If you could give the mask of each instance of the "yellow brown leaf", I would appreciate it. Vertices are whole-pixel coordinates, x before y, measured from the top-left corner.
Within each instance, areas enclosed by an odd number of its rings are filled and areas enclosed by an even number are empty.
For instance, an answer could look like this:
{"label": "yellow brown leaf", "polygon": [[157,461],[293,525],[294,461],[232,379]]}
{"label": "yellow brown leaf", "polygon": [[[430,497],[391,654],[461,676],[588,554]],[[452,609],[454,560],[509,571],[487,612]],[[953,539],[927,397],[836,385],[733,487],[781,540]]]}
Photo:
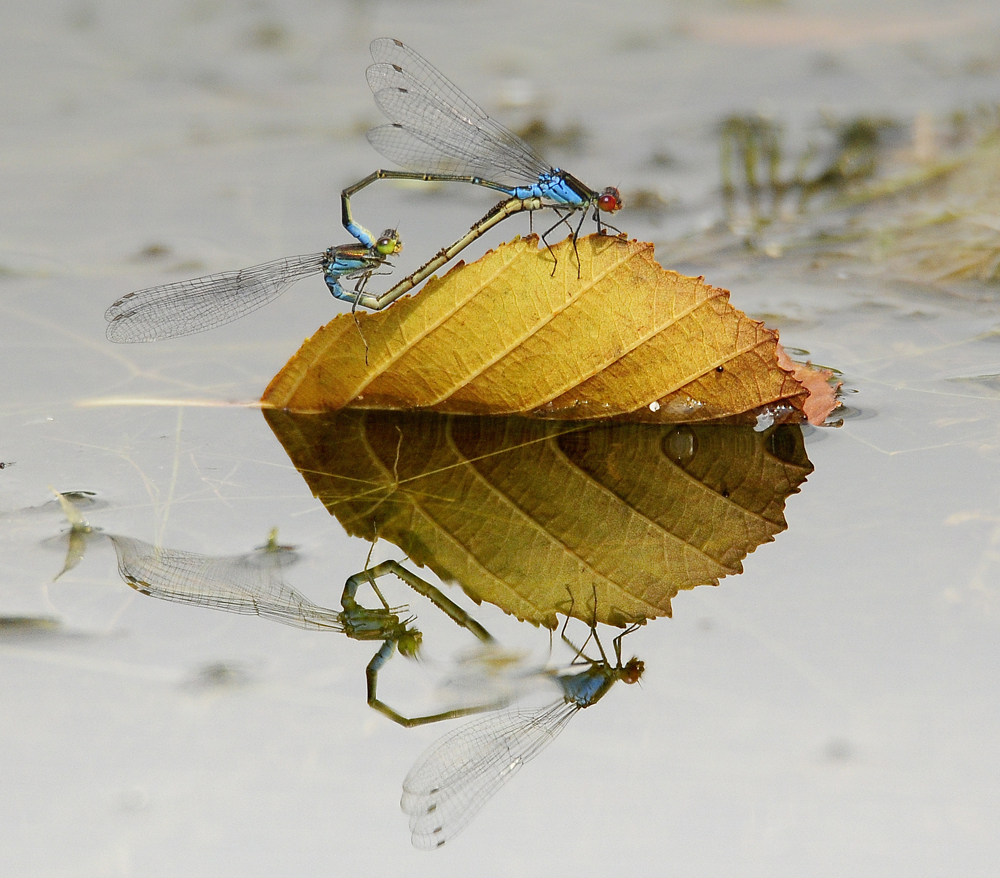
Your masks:
{"label": "yellow brown leaf", "polygon": [[553,275],[553,257],[534,235],[505,244],[471,265],[459,265],[442,278],[434,278],[418,293],[377,314],[340,315],[307,340],[271,383],[262,400],[266,406],[301,412],[335,411],[345,407],[541,417],[559,419],[612,419],[659,423],[718,421],[753,422],[763,410],[778,420],[802,421],[807,390],[776,361],[777,334],[729,305],[729,292],[662,268],[654,259],[653,245],[604,235],[593,235],[578,241],[579,263],[570,239],[552,247],[558,261]]}

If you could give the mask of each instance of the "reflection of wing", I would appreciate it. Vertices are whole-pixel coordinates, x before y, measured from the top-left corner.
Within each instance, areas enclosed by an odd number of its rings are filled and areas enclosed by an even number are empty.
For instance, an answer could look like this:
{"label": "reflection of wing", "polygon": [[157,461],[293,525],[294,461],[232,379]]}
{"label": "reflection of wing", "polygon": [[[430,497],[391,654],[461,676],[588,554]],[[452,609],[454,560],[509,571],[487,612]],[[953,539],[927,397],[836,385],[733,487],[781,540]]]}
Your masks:
{"label": "reflection of wing", "polygon": [[127,294],[112,304],[104,315],[108,322],[107,336],[111,341],[121,343],[143,342],[184,336],[207,330],[236,320],[278,298],[290,284],[307,275],[323,271],[326,260],[325,252],[286,258],[247,268],[172,283]]}
{"label": "reflection of wing", "polygon": [[294,556],[289,551],[264,549],[244,555],[215,557],[161,548],[132,538],[109,535],[117,553],[120,574],[127,583],[141,593],[161,599],[249,615],[256,615],[303,629],[343,631],[340,614],[311,602],[281,581],[282,569],[294,561]]}
{"label": "reflection of wing", "polygon": [[439,740],[419,759],[404,781],[401,807],[410,817],[413,845],[422,849],[432,849],[455,837],[499,788],[555,738],[580,708],[576,703],[560,700],[550,706],[532,710],[503,710],[465,725]]}

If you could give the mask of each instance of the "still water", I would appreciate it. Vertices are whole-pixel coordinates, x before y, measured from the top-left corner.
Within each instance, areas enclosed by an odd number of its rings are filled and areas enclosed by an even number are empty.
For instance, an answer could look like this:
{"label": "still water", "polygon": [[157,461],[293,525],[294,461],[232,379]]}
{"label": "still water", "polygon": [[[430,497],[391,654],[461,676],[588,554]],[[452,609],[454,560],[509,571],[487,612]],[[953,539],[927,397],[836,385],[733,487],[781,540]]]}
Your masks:
{"label": "still water", "polygon": [[[582,4],[372,3],[45,4],[7,11],[0,39],[4,221],[0,243],[0,462],[1,870],[10,875],[575,874],[596,870],[685,875],[991,875],[998,855],[998,488],[1000,334],[989,260],[999,249],[987,111],[1000,91],[1000,14],[992,3],[815,2]],[[783,344],[843,373],[843,426],[724,434],[705,428],[584,431],[351,415],[318,427],[260,411],[252,404],[305,337],[342,310],[316,277],[303,280],[268,308],[203,336],[124,347],[105,340],[104,308],[127,291],[348,243],[339,225],[339,190],[385,164],[362,134],[380,119],[364,79],[369,40],[389,34],[415,46],[507,125],[534,132],[541,152],[596,188],[618,186],[627,206],[614,221],[636,239],[654,241],[659,262],[731,290],[733,304],[781,330]],[[400,803],[404,779],[434,742],[475,717],[405,728],[366,703],[366,668],[385,643],[405,648],[411,630],[422,633],[421,661],[396,654],[378,668],[377,700],[406,718],[507,702],[538,712],[568,689],[567,676],[643,662],[639,685],[614,684],[532,759],[441,850],[415,851]],[[734,158],[730,199],[720,194],[720,135],[726,119],[748,119],[780,143],[779,180],[813,177],[839,155],[847,182],[863,162],[836,149],[837,122],[865,118],[885,132],[874,180],[923,173],[957,157],[979,163],[911,194],[847,204],[840,184],[818,192],[801,215],[796,186],[752,185]],[[397,279],[461,234],[494,203],[488,192],[378,184],[357,195],[354,215],[401,232]],[[613,647],[614,627],[588,641],[587,587],[572,593],[554,545],[567,546],[612,589],[637,590],[651,620]],[[420,576],[419,593],[392,574],[359,583],[357,616],[343,594],[352,574],[393,560]],[[520,217],[493,231],[467,259],[528,228]],[[654,543],[626,523],[639,515],[681,540]],[[92,530],[71,526],[51,488],[64,493]],[[576,617],[561,634],[516,620],[561,621],[568,608]],[[699,585],[661,572],[696,566]],[[432,570],[461,579],[481,605]],[[520,520],[497,501],[517,496]],[[450,480],[419,470],[430,459]],[[527,592],[497,597],[515,579]]]}

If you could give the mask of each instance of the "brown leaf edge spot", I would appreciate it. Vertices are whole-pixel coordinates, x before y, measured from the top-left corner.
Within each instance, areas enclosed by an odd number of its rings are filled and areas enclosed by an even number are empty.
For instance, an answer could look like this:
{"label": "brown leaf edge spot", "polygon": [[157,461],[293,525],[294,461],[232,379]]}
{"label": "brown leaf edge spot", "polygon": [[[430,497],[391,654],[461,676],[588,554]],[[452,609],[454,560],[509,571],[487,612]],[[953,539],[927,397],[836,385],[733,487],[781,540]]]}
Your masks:
{"label": "brown leaf edge spot", "polygon": [[830,415],[842,405],[837,395],[843,382],[833,380],[835,375],[831,370],[813,366],[810,362],[800,363],[792,360],[779,342],[777,346],[777,356],[779,365],[790,373],[807,389],[809,394],[803,406],[804,412],[809,423],[814,426],[822,426]]}

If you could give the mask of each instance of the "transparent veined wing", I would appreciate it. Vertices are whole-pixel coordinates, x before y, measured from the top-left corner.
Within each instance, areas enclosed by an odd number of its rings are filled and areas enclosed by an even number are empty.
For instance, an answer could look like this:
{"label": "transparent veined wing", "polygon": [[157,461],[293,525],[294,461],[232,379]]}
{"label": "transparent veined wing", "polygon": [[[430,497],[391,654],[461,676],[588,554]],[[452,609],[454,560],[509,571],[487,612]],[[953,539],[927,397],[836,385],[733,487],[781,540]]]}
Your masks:
{"label": "transparent veined wing", "polygon": [[578,704],[562,699],[549,706],[532,710],[520,709],[502,710],[460,727],[433,744],[419,759],[404,781],[401,808],[410,818],[413,846],[428,850],[441,846],[461,832],[495,792],[556,737],[580,708]]}
{"label": "transparent veined wing", "polygon": [[376,67],[399,68],[409,79],[418,83],[430,91],[441,96],[442,100],[471,120],[492,121],[485,111],[435,67],[411,48],[392,38],[377,38],[370,43],[370,51]]}
{"label": "transparent veined wing", "polygon": [[115,301],[104,314],[108,323],[107,336],[112,342],[125,343],[145,342],[194,334],[234,321],[278,298],[293,283],[306,275],[322,272],[327,258],[325,252],[289,257],[234,271],[229,271],[163,285],[130,293]]}
{"label": "transparent veined wing", "polygon": [[[506,129],[496,131],[462,115],[438,96],[391,68],[376,66],[369,68],[368,77],[377,104],[394,125],[372,129],[367,138],[377,150],[387,157],[402,164],[402,158],[414,169],[429,172],[450,160],[455,173],[480,176],[495,182],[517,185],[531,184],[550,169],[549,165],[534,154],[522,140]],[[423,154],[417,155],[410,144],[410,152],[402,152],[406,141],[401,135],[401,130],[425,146]],[[398,83],[391,86],[380,84],[386,80]]]}
{"label": "transparent veined wing", "polygon": [[[467,157],[457,158],[443,151],[434,143],[420,139],[404,127],[396,125],[384,125],[369,129],[366,136],[372,147],[384,157],[406,169],[421,174],[467,176],[486,176],[482,171],[484,163],[479,161],[478,156],[471,160]],[[508,185],[508,180],[494,180],[504,185]]]}
{"label": "transparent veined wing", "polygon": [[380,153],[409,169],[430,173],[452,173],[465,176],[476,176],[512,187],[536,183],[540,175],[550,170],[548,166],[526,154],[514,143],[497,140],[495,135],[471,124],[415,83],[406,89],[384,88],[374,93],[376,102],[388,118],[394,119],[395,125],[377,127],[368,132],[369,143]]}
{"label": "transparent veined wing", "polygon": [[375,100],[386,116],[394,121],[394,125],[377,127],[368,132],[368,140],[378,152],[404,167],[424,173],[452,173],[462,176],[478,176],[494,182],[510,186],[535,183],[540,172],[523,168],[516,157],[497,149],[496,141],[468,122],[419,86],[414,85],[407,89],[385,88],[375,92]]}
{"label": "transparent veined wing", "polygon": [[117,555],[120,575],[131,586],[142,593],[160,599],[247,615],[256,615],[302,629],[343,631],[340,613],[313,603],[282,581],[282,570],[295,560],[292,552],[264,549],[237,556],[212,556],[158,547],[134,538],[109,535]]}
{"label": "transparent veined wing", "polygon": [[366,74],[378,106],[395,125],[376,128],[369,132],[369,140],[380,153],[405,167],[420,171],[478,176],[506,185],[531,185],[552,167],[518,136],[494,120],[447,78],[414,51],[392,39],[382,38],[371,43],[372,55],[376,62]]}

